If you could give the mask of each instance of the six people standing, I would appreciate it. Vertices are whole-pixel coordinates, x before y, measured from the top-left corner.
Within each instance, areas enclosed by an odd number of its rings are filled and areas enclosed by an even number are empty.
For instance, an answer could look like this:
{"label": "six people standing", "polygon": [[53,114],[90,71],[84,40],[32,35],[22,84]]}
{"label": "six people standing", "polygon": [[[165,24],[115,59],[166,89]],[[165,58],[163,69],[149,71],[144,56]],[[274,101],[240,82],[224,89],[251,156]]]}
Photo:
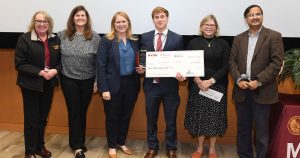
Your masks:
{"label": "six people standing", "polygon": [[132,32],[131,22],[129,17],[125,12],[119,11],[113,17],[111,21],[111,31],[102,38],[97,52],[98,74],[98,83],[100,94],[102,95],[103,99],[105,115],[105,123],[107,143],[109,150],[108,154],[110,158],[116,158],[116,148],[119,147],[125,154],[132,155],[133,151],[128,148],[125,144],[131,116],[132,115],[140,86],[140,81],[139,76],[135,69],[136,64],[135,60],[139,47],[138,38],[133,35]]}
{"label": "six people standing", "polygon": [[100,39],[100,37],[91,27],[91,19],[88,12],[84,6],[79,5],[72,10],[68,19],[66,30],[57,33],[61,41],[61,58],[62,68],[60,76],[60,80],[61,86],[65,99],[68,111],[69,131],[69,144],[74,153],[76,158],[85,158],[84,152],[87,150],[85,145],[86,125],[86,117],[87,111],[93,92],[97,92],[96,79],[95,80],[96,72],[96,55]]}
{"label": "six people standing", "polygon": [[[116,148],[119,147],[125,154],[132,155],[133,151],[125,145],[130,120],[138,94],[140,86],[139,74],[145,73],[145,69],[141,65],[136,67],[135,61],[139,46],[138,38],[132,35],[130,18],[125,12],[119,11],[113,17],[111,23],[111,32],[105,35],[100,43],[100,37],[91,27],[90,15],[84,6],[80,5],[74,8],[69,16],[66,29],[58,33],[58,37],[52,34],[53,24],[52,18],[44,11],[37,11],[32,18],[28,32],[20,36],[16,47],[15,66],[18,72],[17,84],[21,87],[24,105],[24,122],[25,154],[27,158],[37,155],[44,157],[51,157],[52,153],[45,148],[44,133],[53,96],[54,86],[58,85],[57,75],[61,68],[60,78],[61,86],[67,104],[69,124],[69,143],[74,152],[75,158],[84,158],[87,150],[85,146],[86,114],[93,92],[97,92],[97,85],[103,98],[106,119],[105,123],[109,157],[117,158]],[[281,34],[263,26],[263,11],[259,5],[251,5],[244,11],[244,17],[250,29],[234,37],[229,60],[229,47],[227,42],[218,37],[219,26],[214,15],[207,15],[200,23],[200,36],[190,41],[187,50],[204,50],[205,66],[205,76],[189,78],[189,94],[184,125],[190,134],[197,138],[198,144],[197,150],[192,154],[192,158],[201,157],[203,152],[203,144],[205,137],[209,137],[210,142],[209,151],[209,158],[217,158],[215,146],[217,136],[223,135],[227,127],[227,75],[229,66],[234,83],[233,96],[236,105],[238,120],[237,148],[239,157],[246,158],[253,157],[252,140],[252,124],[254,120],[256,135],[256,158],[262,158],[266,157],[268,142],[268,121],[270,105],[278,101],[277,83],[276,78],[282,64],[284,52]],[[185,77],[178,73],[175,78],[144,78],[144,84],[147,124],[147,140],[148,150],[144,157],[152,158],[157,155],[159,148],[159,142],[157,138],[157,123],[160,103],[163,103],[166,126],[165,136],[167,157],[176,158],[177,143],[176,120],[180,98],[178,92],[178,81],[185,81]],[[182,37],[168,29],[169,11],[162,7],[155,7],[152,12],[152,19],[156,29],[141,35],[141,46],[148,51],[170,51],[183,50],[183,44]],[[199,91],[206,91],[211,88],[224,94],[220,102],[212,100],[200,95]]]}

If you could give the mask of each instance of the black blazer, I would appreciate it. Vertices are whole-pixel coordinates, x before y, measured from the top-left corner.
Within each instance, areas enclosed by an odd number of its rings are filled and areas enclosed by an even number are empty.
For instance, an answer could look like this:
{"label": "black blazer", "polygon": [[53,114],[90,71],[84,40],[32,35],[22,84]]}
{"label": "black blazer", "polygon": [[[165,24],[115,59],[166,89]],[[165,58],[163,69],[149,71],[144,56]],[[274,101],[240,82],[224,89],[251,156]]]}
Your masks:
{"label": "black blazer", "polygon": [[[116,38],[112,40],[107,39],[105,36],[101,39],[98,49],[97,54],[97,73],[98,77],[97,79],[98,87],[100,92],[109,92],[112,94],[114,94],[119,91],[120,85],[120,64],[119,47],[119,43]],[[139,49],[139,45],[138,41],[130,40],[132,46],[135,53],[136,56],[137,54]],[[140,86],[140,81],[139,74],[135,73],[137,85],[137,90],[139,90]]]}
{"label": "black blazer", "polygon": [[[15,54],[15,67],[18,72],[17,81],[17,85],[24,88],[36,91],[43,92],[43,86],[45,79],[42,77],[38,76],[39,73],[45,66],[44,45],[41,41],[37,39],[36,35],[31,37],[31,32],[27,32],[19,37],[16,47]],[[60,42],[59,38],[55,35],[51,34],[48,39],[48,44],[50,52],[50,67],[55,69],[59,72],[61,68],[60,51]],[[56,76],[49,80],[51,86],[58,86],[58,80],[57,76]]]}
{"label": "black blazer", "polygon": [[[183,50],[183,43],[182,36],[175,33],[169,30],[168,29],[167,37],[165,45],[163,49],[163,51],[170,51]],[[141,40],[141,46],[145,48],[148,51],[155,51],[154,44],[154,36],[155,31],[154,30],[143,34],[142,33]],[[176,78],[173,78],[170,77],[166,78],[160,78],[160,87],[164,90],[171,91],[173,92],[178,91],[178,82]],[[143,83],[145,92],[146,91],[148,91],[151,89],[153,82],[153,78],[145,78]]]}

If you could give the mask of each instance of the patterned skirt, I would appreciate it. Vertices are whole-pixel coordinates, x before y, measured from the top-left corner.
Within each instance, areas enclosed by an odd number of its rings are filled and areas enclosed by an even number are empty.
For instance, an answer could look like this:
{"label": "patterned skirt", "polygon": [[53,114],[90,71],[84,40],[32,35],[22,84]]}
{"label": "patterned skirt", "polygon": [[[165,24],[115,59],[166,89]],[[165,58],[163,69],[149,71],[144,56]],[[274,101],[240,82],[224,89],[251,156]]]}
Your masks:
{"label": "patterned skirt", "polygon": [[203,96],[199,94],[199,89],[195,83],[193,82],[191,86],[189,91],[189,95],[186,109],[186,113],[185,117],[184,126],[193,137],[204,136],[210,136],[208,137],[217,136],[223,136],[227,127],[227,89],[226,85],[217,83],[211,86],[210,88],[219,92],[223,93],[223,96],[220,102],[211,99]]}

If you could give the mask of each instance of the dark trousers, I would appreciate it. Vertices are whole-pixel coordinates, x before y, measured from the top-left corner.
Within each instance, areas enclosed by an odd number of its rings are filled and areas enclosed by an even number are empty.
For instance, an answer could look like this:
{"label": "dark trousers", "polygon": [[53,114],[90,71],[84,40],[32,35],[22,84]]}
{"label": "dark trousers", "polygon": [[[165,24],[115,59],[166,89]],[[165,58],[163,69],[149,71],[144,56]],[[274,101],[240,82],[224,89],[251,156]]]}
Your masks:
{"label": "dark trousers", "polygon": [[105,101],[107,100],[103,100],[104,102],[104,107],[106,118],[105,123],[106,129],[107,143],[109,148],[116,148],[117,145],[125,145],[125,141],[127,136],[130,120],[134,107],[137,97],[138,91],[137,87],[137,83],[134,75],[129,75],[131,76],[127,76],[121,77],[120,83],[120,87],[119,91],[115,94],[111,94],[111,100]]}
{"label": "dark trousers", "polygon": [[253,150],[252,145],[253,137],[252,139],[253,133],[252,135],[253,126],[254,124],[255,134],[255,140],[256,158],[266,158],[267,151],[268,147],[268,129],[269,115],[270,105],[256,103],[253,99],[252,92],[248,91],[245,101],[241,103],[236,103],[237,114],[238,120],[237,146],[239,158],[253,158]]}
{"label": "dark trousers", "polygon": [[26,155],[31,154],[35,154],[37,150],[38,151],[39,151],[43,148],[45,143],[44,140],[45,127],[46,127],[48,116],[50,109],[52,101],[53,94],[54,88],[49,86],[48,82],[46,80],[44,84],[43,92],[34,91],[29,89],[21,88],[23,100],[24,120],[24,127],[25,149],[25,153]]}
{"label": "dark trousers", "polygon": [[166,125],[165,137],[166,145],[166,150],[177,150],[177,137],[176,124],[177,112],[180,101],[180,97],[179,96],[178,91],[172,92],[166,91],[161,89],[159,85],[160,84],[153,84],[153,86],[149,91],[145,91],[146,106],[147,126],[147,143],[149,148],[154,150],[158,150],[159,148],[159,142],[157,138],[157,129],[158,131],[157,122],[159,113],[159,109],[161,101],[162,101],[164,110],[164,114]]}
{"label": "dark trousers", "polygon": [[63,75],[61,75],[60,82],[61,82],[61,86],[65,99],[65,100],[67,107],[68,112],[69,130],[69,144],[72,150],[80,149],[84,146],[85,142],[86,128],[86,119],[87,111],[93,92],[94,78],[92,78],[84,80],[80,80],[69,78]]}

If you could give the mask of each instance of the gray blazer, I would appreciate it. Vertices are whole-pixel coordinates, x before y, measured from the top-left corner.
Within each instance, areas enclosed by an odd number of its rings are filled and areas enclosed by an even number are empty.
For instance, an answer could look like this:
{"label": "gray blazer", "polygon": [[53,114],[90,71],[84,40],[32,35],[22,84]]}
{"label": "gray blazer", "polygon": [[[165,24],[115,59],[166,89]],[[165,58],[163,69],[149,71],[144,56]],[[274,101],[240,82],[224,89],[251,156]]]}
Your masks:
{"label": "gray blazer", "polygon": [[[256,79],[262,83],[262,86],[257,88],[254,92],[254,101],[260,104],[271,104],[275,103],[279,101],[278,96],[277,77],[283,62],[284,54],[284,49],[281,34],[268,28],[262,27],[255,49],[251,65],[251,78]],[[245,100],[246,90],[240,89],[236,83],[237,79],[242,75],[240,74],[246,74],[246,69],[248,46],[248,30],[235,37],[232,46],[229,64],[230,66],[230,72],[232,76],[235,83],[233,90],[233,99],[237,102],[241,102]]]}

